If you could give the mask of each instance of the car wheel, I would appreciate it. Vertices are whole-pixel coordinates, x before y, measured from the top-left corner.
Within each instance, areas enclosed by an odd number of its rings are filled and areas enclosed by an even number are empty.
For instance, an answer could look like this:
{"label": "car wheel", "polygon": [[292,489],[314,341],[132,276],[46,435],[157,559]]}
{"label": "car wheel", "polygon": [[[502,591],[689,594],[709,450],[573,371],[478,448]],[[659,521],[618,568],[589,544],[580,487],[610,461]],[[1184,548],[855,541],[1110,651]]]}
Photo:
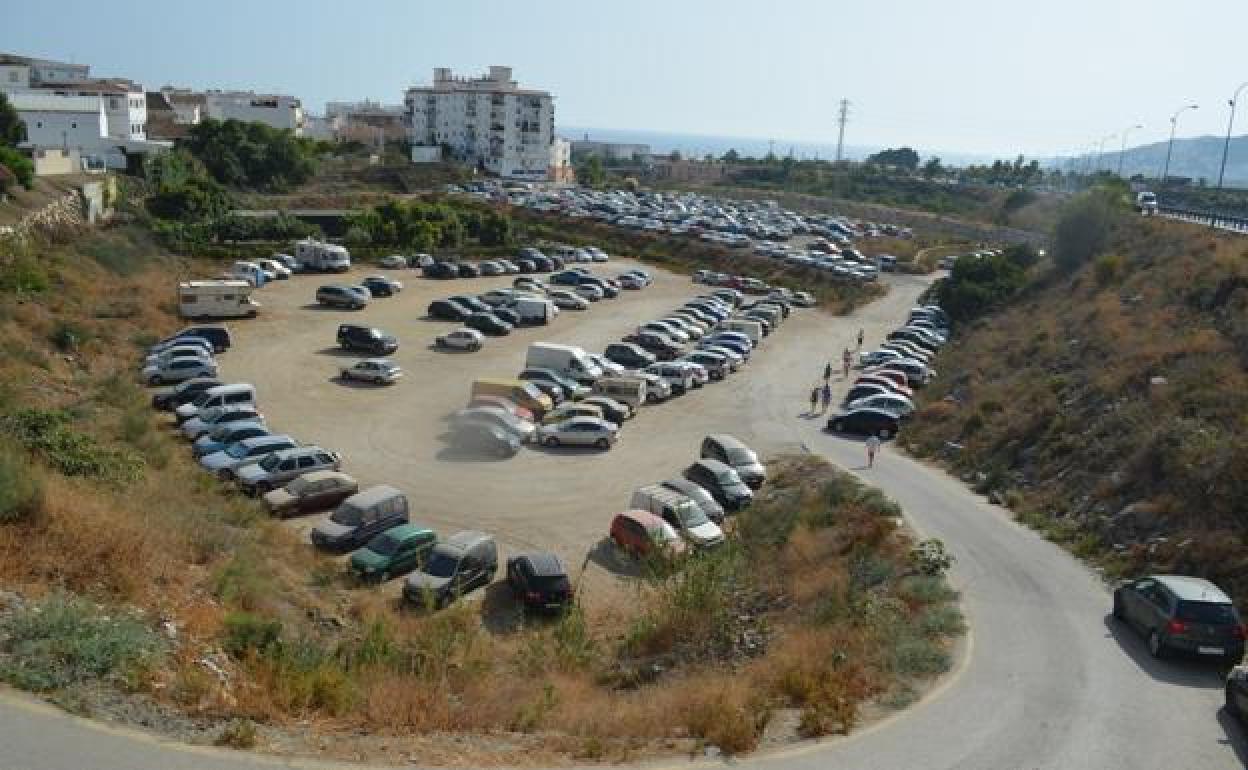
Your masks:
{"label": "car wheel", "polygon": [[608,439],[604,438],[600,438],[595,442],[595,446],[600,449],[607,449],[610,447],[610,443]]}
{"label": "car wheel", "polygon": [[544,442],[546,446],[551,447],[558,447],[560,443],[558,438],[554,436],[551,436],[546,438]]}
{"label": "car wheel", "polygon": [[1234,694],[1231,685],[1228,683],[1224,688],[1224,706],[1227,713],[1235,717],[1242,717],[1240,710],[1236,702]]}
{"label": "car wheel", "polygon": [[833,423],[833,429],[838,432],[844,432],[845,426],[843,421],[838,420]]}
{"label": "car wheel", "polygon": [[1116,592],[1113,597],[1112,614],[1113,618],[1121,622],[1125,620],[1125,613],[1121,596]]}
{"label": "car wheel", "polygon": [[1168,651],[1157,630],[1155,628],[1150,634],[1148,638],[1148,646],[1150,654],[1157,659],[1162,659],[1166,657]]}

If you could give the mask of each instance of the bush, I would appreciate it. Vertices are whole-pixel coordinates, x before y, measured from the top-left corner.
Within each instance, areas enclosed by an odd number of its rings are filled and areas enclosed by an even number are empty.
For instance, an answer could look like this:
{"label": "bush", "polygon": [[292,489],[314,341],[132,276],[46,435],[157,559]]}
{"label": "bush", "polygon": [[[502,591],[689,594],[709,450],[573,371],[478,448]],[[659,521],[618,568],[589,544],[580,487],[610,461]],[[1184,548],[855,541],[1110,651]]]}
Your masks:
{"label": "bush", "polygon": [[1118,254],[1103,254],[1095,259],[1095,277],[1099,286],[1104,287],[1117,280],[1122,276],[1125,265],[1125,260],[1123,256]]}
{"label": "bush", "polygon": [[890,652],[890,664],[893,671],[899,675],[912,677],[933,676],[948,671],[952,664],[951,658],[940,642],[916,635],[900,639]]}
{"label": "bush", "polygon": [[1097,188],[1076,196],[1064,205],[1055,227],[1053,239],[1053,259],[1058,269],[1065,273],[1071,273],[1087,263],[1106,249],[1114,227],[1121,219],[1123,206],[1116,192],[1102,188]]}
{"label": "bush", "polygon": [[257,731],[254,724],[250,720],[238,719],[228,724],[214,742],[215,745],[244,750],[255,748],[257,740]]}
{"label": "bush", "polygon": [[129,450],[116,450],[101,446],[90,436],[73,430],[68,426],[73,420],[72,415],[62,410],[23,409],[5,416],[0,422],[0,426],[27,449],[39,452],[50,465],[64,475],[91,477],[115,483],[123,483],[137,480],[142,474],[144,463],[140,456]]}
{"label": "bush", "polygon": [[43,499],[41,486],[28,459],[18,450],[7,444],[0,444],[0,525],[12,524],[31,520],[42,508]]}
{"label": "bush", "polygon": [[10,262],[0,267],[0,292],[13,294],[20,296],[37,294],[47,291],[50,287],[50,279],[46,269],[39,261],[27,254],[20,254]]}
{"label": "bush", "polygon": [[24,689],[47,691],[95,680],[114,679],[133,687],[140,677],[163,659],[165,648],[162,639],[135,617],[121,612],[110,616],[102,614],[91,604],[81,599],[58,594],[37,605],[23,609],[1,625],[4,650],[10,654],[9,662],[0,665],[0,676]]}
{"label": "bush", "polygon": [[[33,186],[34,170],[33,162],[22,153],[14,148],[4,146],[0,146],[0,166],[7,168],[24,188],[29,189]],[[0,187],[0,192],[5,191]]]}
{"label": "bush", "polygon": [[282,623],[278,620],[266,618],[248,612],[235,612],[226,616],[223,622],[223,638],[222,645],[226,652],[235,657],[241,659],[254,652],[262,653],[278,642],[282,631]]}

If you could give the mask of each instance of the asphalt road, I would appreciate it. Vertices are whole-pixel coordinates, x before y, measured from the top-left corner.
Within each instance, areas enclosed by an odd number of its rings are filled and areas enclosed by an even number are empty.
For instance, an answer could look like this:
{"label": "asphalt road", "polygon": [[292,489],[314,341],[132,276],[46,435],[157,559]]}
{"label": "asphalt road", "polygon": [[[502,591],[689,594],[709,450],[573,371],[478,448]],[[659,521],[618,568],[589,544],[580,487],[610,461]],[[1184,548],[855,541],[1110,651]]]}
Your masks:
{"label": "asphalt road", "polygon": [[[836,768],[954,770],[1072,769],[1119,770],[1240,768],[1248,764],[1248,752],[1241,729],[1220,712],[1221,680],[1218,668],[1192,662],[1151,660],[1142,641],[1108,619],[1109,593],[1091,571],[943,473],[885,449],[873,470],[862,468],[865,453],[861,443],[823,434],[820,421],[800,418],[800,393],[807,388],[812,359],[804,344],[773,346],[767,368],[789,372],[788,377],[741,381],[754,408],[748,414],[750,432],[764,442],[800,444],[856,472],[897,499],[920,535],[943,538],[957,561],[950,577],[961,592],[972,631],[956,671],[930,695],[909,709],[849,736],[734,762],[735,766],[797,770]],[[275,767],[343,767],[309,760],[289,760],[174,745],[150,737],[97,725],[13,693],[0,695],[0,770],[257,770]],[[901,279],[892,296],[846,320],[810,316],[807,334],[833,332],[839,336],[894,315],[917,291],[917,284]],[[718,766],[720,762],[668,760],[652,767]]]}

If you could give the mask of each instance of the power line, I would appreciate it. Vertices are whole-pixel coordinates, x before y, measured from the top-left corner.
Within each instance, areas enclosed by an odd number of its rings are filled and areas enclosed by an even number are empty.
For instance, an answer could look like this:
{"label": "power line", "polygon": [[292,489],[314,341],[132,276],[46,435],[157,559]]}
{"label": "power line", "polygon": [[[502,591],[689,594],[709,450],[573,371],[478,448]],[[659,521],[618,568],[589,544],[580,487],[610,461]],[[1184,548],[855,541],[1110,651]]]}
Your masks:
{"label": "power line", "polygon": [[850,103],[848,99],[841,99],[838,117],[839,126],[835,160],[839,163],[843,158],[843,144],[845,128],[848,121]]}

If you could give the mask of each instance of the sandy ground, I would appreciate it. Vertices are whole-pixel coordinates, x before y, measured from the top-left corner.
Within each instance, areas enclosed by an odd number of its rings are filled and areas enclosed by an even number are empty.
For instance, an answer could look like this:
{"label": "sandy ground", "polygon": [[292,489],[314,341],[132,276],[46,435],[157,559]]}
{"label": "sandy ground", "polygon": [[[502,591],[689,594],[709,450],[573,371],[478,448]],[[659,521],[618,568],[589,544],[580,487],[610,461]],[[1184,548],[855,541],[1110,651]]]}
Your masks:
{"label": "sandy ground", "polygon": [[[821,382],[825,361],[837,361],[863,327],[868,348],[899,322],[930,279],[888,274],[889,295],[843,319],[800,307],[755,351],[751,361],[735,374],[662,404],[645,407],[622,427],[620,443],[608,451],[527,447],[510,460],[464,460],[445,453],[446,417],[465,404],[474,378],[513,376],[522,368],[528,343],[541,340],[575,344],[598,352],[643,321],[658,317],[707,288],[682,277],[651,269],[656,283],[641,291],[628,291],[579,313],[566,311],[550,326],[521,328],[506,337],[488,339],[483,351],[451,354],[433,349],[433,338],[456,324],[425,319],[425,309],[433,299],[512,285],[512,276],[449,281],[425,280],[415,270],[381,271],[363,266],[347,276],[299,276],[263,287],[256,295],[264,310],[258,319],[231,323],[235,346],[221,358],[222,375],[229,380],[256,384],[261,409],[273,429],[342,453],[345,469],[365,486],[385,482],[406,491],[412,504],[412,520],[435,528],[443,536],[468,527],[494,534],[504,557],[524,549],[556,551],[573,570],[586,564],[582,590],[609,589],[626,569],[602,544],[611,515],[626,508],[635,487],[677,476],[697,455],[701,438],[711,432],[731,432],[764,456],[800,447],[797,426],[806,420],[810,387]],[[335,329],[343,321],[377,326],[399,337],[400,348],[392,357],[404,368],[405,378],[392,387],[344,383],[337,379],[338,368],[358,357],[338,350]],[[313,303],[317,285],[380,272],[402,280],[406,288],[395,297],[375,299],[364,311],[327,310]],[[639,263],[617,259],[594,269],[610,276]],[[307,531],[320,517],[308,516],[289,525]],[[381,590],[397,595],[402,581],[393,580]],[[833,380],[834,395],[845,390],[838,371]]]}

